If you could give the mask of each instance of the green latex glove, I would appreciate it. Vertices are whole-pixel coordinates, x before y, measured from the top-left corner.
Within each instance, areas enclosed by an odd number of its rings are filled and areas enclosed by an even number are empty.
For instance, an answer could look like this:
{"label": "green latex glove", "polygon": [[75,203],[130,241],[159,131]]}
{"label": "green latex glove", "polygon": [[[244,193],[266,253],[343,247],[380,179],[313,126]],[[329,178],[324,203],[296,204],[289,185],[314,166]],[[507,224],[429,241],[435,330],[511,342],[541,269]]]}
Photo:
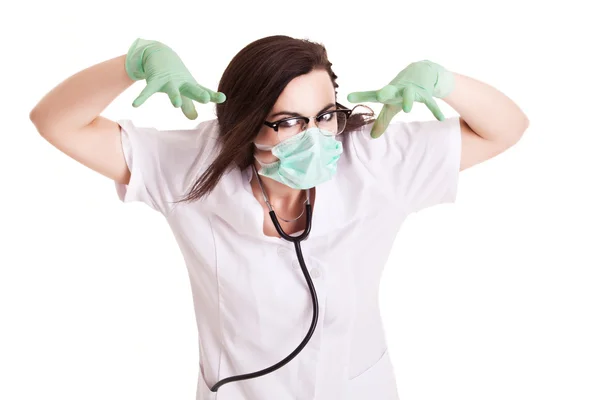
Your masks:
{"label": "green latex glove", "polygon": [[347,98],[349,102],[379,102],[385,104],[371,130],[371,137],[376,138],[380,137],[387,128],[393,117],[401,111],[410,112],[414,101],[424,103],[439,121],[444,120],[444,116],[433,97],[442,98],[450,94],[454,88],[454,75],[441,66],[428,60],[411,63],[396,76],[389,84],[378,90],[350,93]]}
{"label": "green latex glove", "polygon": [[192,100],[205,104],[211,101],[218,103],[224,102],[226,98],[225,93],[215,92],[198,84],[177,54],[169,47],[157,41],[144,40],[138,37],[128,51],[125,64],[126,72],[132,80],[146,80],[147,85],[133,102],[133,107],[139,107],[156,92],[162,92],[168,95],[174,107],[181,107],[184,114],[190,120],[196,119],[198,115]]}

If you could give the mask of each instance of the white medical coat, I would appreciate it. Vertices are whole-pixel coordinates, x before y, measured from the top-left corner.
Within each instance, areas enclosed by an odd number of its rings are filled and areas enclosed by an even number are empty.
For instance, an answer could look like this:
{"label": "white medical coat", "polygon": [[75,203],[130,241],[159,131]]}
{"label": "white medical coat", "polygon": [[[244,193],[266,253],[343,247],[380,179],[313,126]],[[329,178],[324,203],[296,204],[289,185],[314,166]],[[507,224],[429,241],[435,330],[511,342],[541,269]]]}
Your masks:
{"label": "white medical coat", "polygon": [[214,191],[205,199],[192,203],[171,203],[182,197],[219,152],[217,119],[207,120],[190,130],[165,130],[137,127],[129,120],[120,120],[122,145],[131,174],[129,185],[116,184],[118,195],[123,202],[140,201],[164,215],[182,252],[190,279],[199,338],[199,365],[197,400],[398,400],[394,370],[389,356],[378,303],[380,277],[398,230],[408,214],[437,204],[455,202],[459,173],[461,138],[458,116],[444,121],[393,122],[379,139],[370,139],[371,124],[340,136],[343,150],[334,179],[317,186],[311,234],[302,244],[304,257],[318,295],[319,317],[314,335],[297,357],[278,370],[257,378],[227,383],[214,392],[209,390],[217,381],[231,376],[258,371],[277,363],[292,352],[305,337],[312,319],[312,303],[310,293],[295,254],[293,244],[263,233],[263,209],[250,190],[251,168],[242,171],[237,168],[225,174]]}

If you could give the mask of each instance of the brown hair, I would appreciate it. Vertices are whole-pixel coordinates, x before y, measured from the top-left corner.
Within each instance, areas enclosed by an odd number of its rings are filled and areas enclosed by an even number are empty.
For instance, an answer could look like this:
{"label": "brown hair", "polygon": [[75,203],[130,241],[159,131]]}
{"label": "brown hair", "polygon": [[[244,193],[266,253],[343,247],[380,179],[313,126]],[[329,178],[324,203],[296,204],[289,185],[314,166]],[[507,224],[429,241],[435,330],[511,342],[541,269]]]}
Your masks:
{"label": "brown hair", "polygon": [[[230,62],[222,76],[217,90],[224,93],[227,97],[226,101],[216,106],[221,146],[220,151],[212,163],[195,183],[185,198],[179,201],[192,201],[204,196],[213,190],[224,173],[229,169],[236,166],[243,170],[252,163],[254,151],[253,141],[258,134],[267,116],[288,83],[295,78],[321,68],[329,73],[337,97],[337,76],[332,70],[324,45],[305,39],[298,39],[282,35],[276,35],[259,39],[244,47]],[[372,110],[370,113],[352,114],[348,120],[344,132],[350,132],[374,120]]]}

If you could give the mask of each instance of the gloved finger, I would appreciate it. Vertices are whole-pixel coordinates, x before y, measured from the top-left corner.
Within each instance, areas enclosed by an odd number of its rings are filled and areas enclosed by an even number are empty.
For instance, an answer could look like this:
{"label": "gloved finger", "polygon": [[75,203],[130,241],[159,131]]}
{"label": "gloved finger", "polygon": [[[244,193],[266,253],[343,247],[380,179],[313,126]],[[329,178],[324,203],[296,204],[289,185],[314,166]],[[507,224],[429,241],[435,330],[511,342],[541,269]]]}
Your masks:
{"label": "gloved finger", "polygon": [[171,81],[165,85],[164,90],[166,92],[170,99],[173,106],[178,108],[181,107],[182,103],[181,95],[179,91],[179,88]]}
{"label": "gloved finger", "polygon": [[412,109],[416,94],[415,89],[409,85],[405,89],[403,93],[403,98],[402,107],[404,112],[409,113]]}
{"label": "gloved finger", "polygon": [[398,99],[401,95],[402,90],[394,85],[387,85],[380,89],[377,93],[377,101],[386,104],[396,104]]}
{"label": "gloved finger", "polygon": [[445,118],[442,112],[437,104],[434,99],[430,96],[426,96],[424,99],[424,102],[429,109],[433,114],[439,121],[443,121]]}
{"label": "gloved finger", "polygon": [[191,120],[195,120],[198,116],[197,112],[192,100],[190,98],[183,96],[182,99],[182,111],[187,118]]}
{"label": "gloved finger", "polygon": [[399,113],[402,109],[400,105],[385,104],[387,105],[384,105],[373,126],[370,134],[372,138],[377,138],[381,136],[385,131],[389,125],[394,116]]}
{"label": "gloved finger", "polygon": [[226,96],[224,93],[220,92],[216,92],[201,85],[197,85],[202,89],[204,90],[209,94],[210,98],[209,101],[211,101],[217,103],[222,103],[226,100]]}
{"label": "gloved finger", "polygon": [[368,102],[378,102],[377,95],[377,91],[364,91],[360,92],[353,92],[348,95],[347,98],[348,101],[353,103]]}
{"label": "gloved finger", "polygon": [[141,106],[146,100],[154,94],[159,91],[163,84],[162,82],[152,82],[147,84],[135,100],[133,101],[132,106],[137,107]]}
{"label": "gloved finger", "polygon": [[181,90],[181,94],[200,103],[207,104],[210,100],[210,96],[208,92],[203,88],[199,85],[187,82],[182,85]]}

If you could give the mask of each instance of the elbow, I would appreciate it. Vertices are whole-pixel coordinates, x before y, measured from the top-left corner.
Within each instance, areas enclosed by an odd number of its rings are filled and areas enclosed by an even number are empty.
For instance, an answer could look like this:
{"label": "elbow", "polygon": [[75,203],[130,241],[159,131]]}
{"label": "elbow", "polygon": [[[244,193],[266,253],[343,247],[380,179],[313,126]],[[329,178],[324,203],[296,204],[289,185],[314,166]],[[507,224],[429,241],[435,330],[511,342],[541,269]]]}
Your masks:
{"label": "elbow", "polygon": [[40,112],[38,108],[36,107],[31,110],[29,114],[29,118],[30,120],[33,124],[38,132],[38,133],[42,134],[41,129]]}
{"label": "elbow", "polygon": [[529,128],[530,122],[527,116],[528,115],[523,114],[523,124],[522,131],[523,133]]}
{"label": "elbow", "polygon": [[38,112],[36,108],[34,108],[30,111],[29,116],[29,118],[31,122],[35,124],[35,122],[37,119]]}
{"label": "elbow", "polygon": [[29,118],[33,123],[37,123],[41,118],[42,111],[40,107],[40,104],[38,103],[32,108],[29,114]]}
{"label": "elbow", "polygon": [[529,126],[529,120],[524,114],[519,121],[513,121],[511,127],[502,135],[505,148],[505,150],[517,144],[522,138],[524,134],[527,130]]}
{"label": "elbow", "polygon": [[530,123],[529,119],[528,118],[524,113],[523,116],[523,120],[521,126],[520,132],[519,139],[522,137],[529,127]]}
{"label": "elbow", "polygon": [[36,107],[31,110],[29,114],[29,118],[39,134],[43,136],[47,133],[49,128],[48,123],[48,118],[44,116],[43,111]]}
{"label": "elbow", "polygon": [[519,121],[514,128],[514,141],[510,144],[512,145],[516,144],[523,136],[529,127],[529,120],[527,116],[523,113]]}

